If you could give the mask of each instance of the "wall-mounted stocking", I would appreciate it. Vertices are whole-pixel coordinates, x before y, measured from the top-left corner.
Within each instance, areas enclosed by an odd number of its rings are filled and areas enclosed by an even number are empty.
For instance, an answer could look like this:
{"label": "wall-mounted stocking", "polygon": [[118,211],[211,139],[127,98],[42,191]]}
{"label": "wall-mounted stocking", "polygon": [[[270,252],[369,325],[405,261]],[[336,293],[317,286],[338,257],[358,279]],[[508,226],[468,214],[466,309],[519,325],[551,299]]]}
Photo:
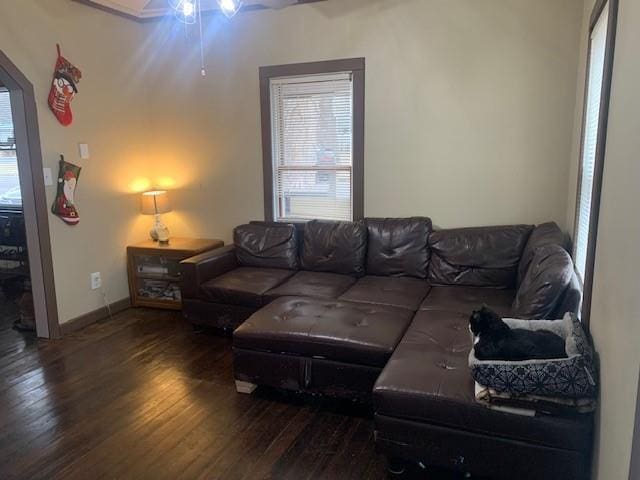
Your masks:
{"label": "wall-mounted stocking", "polygon": [[55,67],[54,76],[48,99],[48,103],[51,110],[61,124],[68,127],[72,122],[71,102],[77,92],[77,83],[81,80],[81,71],[61,56],[59,44],[57,47],[58,55]]}
{"label": "wall-mounted stocking", "polygon": [[57,195],[52,207],[52,212],[59,217],[66,223],[73,226],[79,222],[79,215],[75,201],[75,193],[78,179],[80,174],[81,168],[64,160],[64,156],[60,155],[59,172],[57,182]]}

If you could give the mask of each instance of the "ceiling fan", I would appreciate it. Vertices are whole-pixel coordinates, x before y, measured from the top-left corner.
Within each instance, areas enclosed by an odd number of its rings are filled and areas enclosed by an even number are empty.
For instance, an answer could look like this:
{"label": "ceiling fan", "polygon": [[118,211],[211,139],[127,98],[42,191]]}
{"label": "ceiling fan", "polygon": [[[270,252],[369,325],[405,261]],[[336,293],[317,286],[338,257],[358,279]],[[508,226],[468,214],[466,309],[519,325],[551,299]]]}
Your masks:
{"label": "ceiling fan", "polygon": [[197,25],[200,43],[201,75],[206,77],[202,16],[203,12],[220,12],[230,19],[241,10],[272,9],[279,9],[298,4],[318,2],[324,0],[72,0],[105,11],[117,14],[136,21],[145,21],[173,14],[178,20],[187,25]]}

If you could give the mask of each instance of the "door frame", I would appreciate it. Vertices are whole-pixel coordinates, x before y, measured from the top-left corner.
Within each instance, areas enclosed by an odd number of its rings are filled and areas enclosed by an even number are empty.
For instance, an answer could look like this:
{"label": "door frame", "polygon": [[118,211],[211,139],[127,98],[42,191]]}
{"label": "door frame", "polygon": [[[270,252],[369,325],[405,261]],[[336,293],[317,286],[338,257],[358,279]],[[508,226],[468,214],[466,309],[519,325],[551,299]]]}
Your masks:
{"label": "door frame", "polygon": [[16,152],[23,203],[32,289],[36,322],[37,337],[54,339],[61,336],[59,324],[54,278],[47,205],[36,103],[33,85],[8,57],[0,49],[0,83],[9,90],[16,142]]}
{"label": "door frame", "polygon": [[635,480],[640,478],[640,374],[639,374],[637,395],[636,398],[636,405],[633,437],[632,442],[629,480]]}

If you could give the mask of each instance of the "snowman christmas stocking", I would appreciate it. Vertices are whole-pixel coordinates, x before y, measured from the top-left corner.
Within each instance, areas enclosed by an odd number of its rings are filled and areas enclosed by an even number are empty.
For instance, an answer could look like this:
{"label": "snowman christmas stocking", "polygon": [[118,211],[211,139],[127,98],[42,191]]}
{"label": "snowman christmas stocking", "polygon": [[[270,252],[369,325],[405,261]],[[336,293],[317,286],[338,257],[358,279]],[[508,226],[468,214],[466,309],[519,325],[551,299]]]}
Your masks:
{"label": "snowman christmas stocking", "polygon": [[75,192],[81,168],[65,161],[61,154],[59,165],[59,172],[57,182],[57,194],[52,207],[52,213],[58,216],[66,223],[70,225],[76,225],[79,221],[79,215],[75,201]]}
{"label": "snowman christmas stocking", "polygon": [[57,44],[57,49],[58,55],[55,68],[54,76],[48,99],[48,103],[51,110],[61,124],[68,127],[72,122],[71,102],[78,90],[76,85],[80,80],[82,75],[79,69],[74,66],[67,60],[61,56],[60,48]]}

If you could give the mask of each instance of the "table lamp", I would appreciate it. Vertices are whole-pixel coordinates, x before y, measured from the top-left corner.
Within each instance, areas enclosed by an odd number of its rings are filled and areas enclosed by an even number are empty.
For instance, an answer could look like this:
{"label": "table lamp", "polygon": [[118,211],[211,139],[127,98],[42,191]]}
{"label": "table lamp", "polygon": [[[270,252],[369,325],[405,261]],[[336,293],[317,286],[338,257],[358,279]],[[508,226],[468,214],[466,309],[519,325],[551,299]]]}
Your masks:
{"label": "table lamp", "polygon": [[141,213],[145,215],[155,215],[155,220],[154,225],[150,231],[150,235],[153,240],[163,244],[169,244],[169,232],[167,227],[161,222],[161,214],[166,213],[171,211],[168,195],[166,191],[159,190],[144,192],[142,196]]}

